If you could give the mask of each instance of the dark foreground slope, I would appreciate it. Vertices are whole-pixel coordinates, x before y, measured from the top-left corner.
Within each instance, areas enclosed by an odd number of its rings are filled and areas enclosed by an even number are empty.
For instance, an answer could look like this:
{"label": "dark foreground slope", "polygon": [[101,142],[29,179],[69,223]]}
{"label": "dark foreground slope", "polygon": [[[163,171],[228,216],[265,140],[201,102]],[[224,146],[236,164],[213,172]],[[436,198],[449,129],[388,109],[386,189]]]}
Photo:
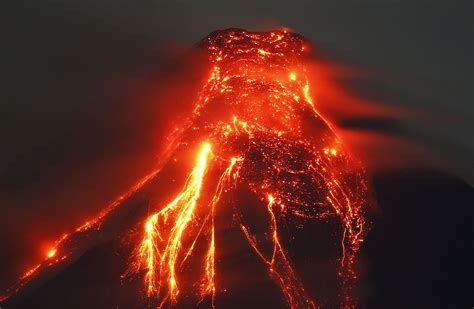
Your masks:
{"label": "dark foreground slope", "polygon": [[[472,249],[474,192],[472,187],[457,178],[430,170],[411,170],[404,172],[395,172],[376,175],[374,183],[381,212],[375,219],[374,226],[363,246],[360,261],[361,278],[356,290],[360,299],[360,308],[466,308],[472,305]],[[146,304],[144,297],[136,292],[142,290],[142,279],[122,280],[121,275],[126,267],[132,236],[126,236],[117,241],[107,242],[92,249],[58,275],[28,295],[3,304],[1,308],[143,308]],[[221,273],[220,279],[229,290],[218,293],[216,304],[218,308],[256,308],[267,307],[278,308],[284,306],[279,291],[267,277],[264,268],[251,251],[246,249],[244,240],[230,229],[221,235],[220,245],[225,256],[217,270]],[[325,236],[300,233],[309,239],[295,241],[293,252],[297,264],[311,294],[311,289],[327,289],[330,298],[332,284],[337,281],[326,273],[320,263],[312,264],[307,258],[318,254],[312,244],[325,242],[317,238]],[[193,308],[197,299],[185,298],[177,307]],[[190,264],[185,270],[192,276],[193,270]],[[310,284],[318,281],[315,274],[325,282]],[[205,301],[200,305],[207,308],[209,303]],[[326,269],[331,269],[332,265],[328,263]]]}

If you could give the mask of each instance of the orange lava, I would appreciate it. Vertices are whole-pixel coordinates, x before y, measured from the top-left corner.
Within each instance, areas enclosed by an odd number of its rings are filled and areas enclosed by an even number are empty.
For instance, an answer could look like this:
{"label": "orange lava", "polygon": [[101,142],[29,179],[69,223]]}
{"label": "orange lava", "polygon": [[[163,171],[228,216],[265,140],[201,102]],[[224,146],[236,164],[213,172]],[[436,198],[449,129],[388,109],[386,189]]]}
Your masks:
{"label": "orange lava", "polygon": [[[270,221],[272,252],[267,256],[240,212],[234,205],[239,224],[249,244],[268,267],[269,274],[280,288],[290,308],[318,307],[317,302],[309,296],[294,269],[279,236],[279,223],[282,218],[290,216],[311,220],[336,216],[340,218],[343,230],[341,242],[340,276],[342,281],[341,306],[352,306],[356,303],[349,294],[356,277],[354,269],[355,256],[366,233],[364,210],[367,205],[367,186],[363,170],[347,152],[327,121],[318,113],[310,94],[310,88],[302,61],[307,49],[307,44],[302,37],[284,30],[265,33],[254,33],[236,29],[212,33],[200,45],[207,49],[212,67],[210,76],[204,85],[187,125],[183,127],[183,145],[206,141],[184,188],[170,204],[151,216],[145,223],[144,238],[132,265],[135,272],[145,269],[145,283],[148,294],[161,300],[161,305],[178,303],[179,279],[176,272],[177,263],[184,264],[204,228],[211,230],[208,239],[209,249],[203,260],[203,272],[200,293],[201,299],[211,294],[213,307],[217,288],[215,262],[216,252],[214,218],[216,208],[230,206],[219,202],[223,192],[232,192],[236,186],[246,186],[261,200],[268,199],[267,210]],[[204,170],[221,161],[229,163],[218,180],[206,177]],[[209,204],[199,201],[199,188],[205,182],[205,186],[217,186]],[[187,247],[181,247],[183,237],[186,232],[196,240]],[[197,233],[185,230],[192,220],[201,226]],[[199,218],[197,207],[208,207],[207,217]],[[213,157],[203,161],[203,156],[212,145]],[[164,227],[159,219],[169,220],[169,228]]]}
{"label": "orange lava", "polygon": [[[142,224],[142,238],[133,255],[128,273],[144,275],[146,295],[157,300],[160,306],[178,304],[181,294],[181,267],[188,259],[202,258],[201,278],[196,294],[201,300],[210,297],[213,308],[219,293],[218,275],[216,266],[219,249],[216,245],[215,213],[224,207],[231,209],[246,240],[268,269],[269,275],[280,289],[288,306],[292,308],[317,308],[320,304],[307,291],[294,268],[281,236],[281,222],[303,222],[337,217],[341,224],[341,251],[339,276],[341,280],[341,307],[354,307],[356,303],[350,293],[357,276],[354,267],[356,255],[367,232],[365,213],[369,197],[366,178],[363,168],[345,149],[341,140],[334,132],[331,125],[317,112],[303,62],[308,53],[308,43],[300,36],[286,30],[267,32],[250,32],[238,29],[211,32],[199,45],[207,50],[212,68],[193,108],[192,114],[183,126],[177,129],[179,137],[170,148],[177,151],[200,145],[194,165],[181,191],[170,197],[167,205],[151,205],[154,210]],[[237,187],[247,188],[262,205],[266,205],[269,232],[266,240],[259,239],[247,222],[238,205],[223,197],[234,193]],[[48,254],[48,259],[25,275],[30,276],[46,263],[51,263],[68,256],[61,245],[70,235],[65,235]],[[108,208],[113,209],[160,173],[158,169],[145,177]],[[100,222],[108,212],[77,229],[76,233],[92,228],[100,229]],[[198,239],[204,239],[207,245],[206,253],[200,257],[193,255]],[[264,250],[263,240],[271,243],[271,251]]]}

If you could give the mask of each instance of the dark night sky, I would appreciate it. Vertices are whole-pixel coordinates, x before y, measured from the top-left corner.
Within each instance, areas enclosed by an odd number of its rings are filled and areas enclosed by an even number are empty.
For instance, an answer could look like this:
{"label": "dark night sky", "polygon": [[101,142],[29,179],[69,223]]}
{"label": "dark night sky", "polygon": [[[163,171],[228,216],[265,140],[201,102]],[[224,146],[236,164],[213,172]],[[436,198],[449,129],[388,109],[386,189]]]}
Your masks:
{"label": "dark night sky", "polygon": [[[472,268],[468,262],[472,247],[472,204],[473,163],[473,48],[474,10],[472,1],[371,0],[325,1],[204,1],[47,0],[43,1],[13,1],[1,5],[0,96],[0,215],[0,287],[5,287],[17,274],[36,261],[60,233],[73,228],[95,213],[152,166],[167,128],[174,123],[165,103],[167,84],[189,87],[180,100],[191,99],[199,78],[198,68],[183,69],[183,64],[176,64],[189,47],[213,30],[234,27],[262,30],[285,26],[306,37],[323,57],[333,62],[370,71],[376,79],[354,78],[340,82],[359,95],[403,111],[393,117],[377,119],[343,119],[346,129],[387,136],[401,149],[387,151],[387,142],[359,146],[369,159],[378,162],[372,170],[381,215],[363,253],[369,269],[366,281],[365,303],[371,308],[442,307],[472,306]],[[186,70],[186,79],[177,77]],[[424,170],[413,170],[419,164]]]}

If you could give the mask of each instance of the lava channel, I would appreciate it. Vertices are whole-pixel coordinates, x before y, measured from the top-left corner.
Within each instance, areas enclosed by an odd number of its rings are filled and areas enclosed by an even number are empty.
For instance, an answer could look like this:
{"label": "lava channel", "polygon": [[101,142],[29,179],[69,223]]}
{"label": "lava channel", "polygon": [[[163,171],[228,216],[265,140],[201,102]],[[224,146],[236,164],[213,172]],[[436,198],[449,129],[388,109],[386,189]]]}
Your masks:
{"label": "lava channel", "polygon": [[[84,244],[96,239],[110,239],[115,226],[134,228],[138,225],[142,236],[131,256],[125,277],[143,276],[144,289],[148,297],[157,301],[159,307],[177,305],[184,292],[181,286],[181,267],[192,259],[201,259],[200,280],[196,282],[194,294],[201,300],[208,299],[214,308],[219,295],[219,274],[216,269],[219,252],[216,240],[219,236],[215,218],[220,210],[227,209],[233,213],[234,223],[265,267],[290,308],[320,308],[320,302],[308,293],[293,264],[282,237],[282,223],[306,222],[317,220],[337,219],[341,229],[339,268],[338,275],[341,282],[340,307],[353,307],[357,304],[351,292],[357,277],[355,270],[356,255],[368,230],[366,215],[370,196],[364,169],[348,152],[330,124],[317,111],[304,65],[310,46],[303,37],[285,30],[266,32],[251,32],[239,29],[229,29],[212,33],[199,43],[200,48],[206,49],[211,67],[209,75],[198,95],[190,116],[173,134],[167,149],[161,157],[161,165],[114,202],[99,216],[59,239],[49,253],[47,259],[25,273],[13,287],[8,290],[3,300],[21,291],[36,277],[80,256],[86,249]],[[169,181],[161,172],[174,158],[188,156],[194,152],[195,162],[181,189],[175,194],[162,191],[168,201],[157,203],[145,203],[148,194]],[[239,188],[246,188],[260,204],[267,217],[265,238],[258,237],[242,211],[242,207],[233,196]],[[127,221],[128,210],[138,204],[142,209],[135,225]],[[195,254],[196,244],[203,239],[207,247],[203,254]]]}

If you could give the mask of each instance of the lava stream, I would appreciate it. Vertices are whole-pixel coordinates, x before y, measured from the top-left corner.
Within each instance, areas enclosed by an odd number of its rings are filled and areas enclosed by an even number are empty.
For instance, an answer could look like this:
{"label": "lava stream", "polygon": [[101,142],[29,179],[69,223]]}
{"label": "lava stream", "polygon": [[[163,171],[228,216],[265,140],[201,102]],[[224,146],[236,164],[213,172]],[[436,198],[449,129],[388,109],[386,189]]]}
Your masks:
{"label": "lava stream", "polygon": [[[239,29],[230,29],[211,33],[198,45],[207,50],[212,67],[195,103],[192,113],[168,148],[163,164],[167,164],[172,155],[200,146],[195,163],[183,187],[167,205],[154,204],[149,208],[153,211],[139,223],[143,235],[133,254],[127,274],[143,275],[146,293],[151,298],[157,300],[160,306],[178,304],[181,293],[181,266],[191,259],[202,258],[201,276],[196,293],[200,300],[210,297],[212,306],[216,304],[219,288],[216,266],[219,249],[215,244],[218,236],[215,219],[216,213],[223,208],[231,209],[247,242],[267,267],[269,275],[280,289],[288,306],[292,308],[311,308],[320,306],[314,295],[306,290],[293,265],[282,238],[280,226],[282,222],[303,226],[311,220],[337,219],[340,223],[341,235],[339,267],[341,307],[354,307],[356,303],[351,291],[357,277],[354,267],[356,255],[367,232],[366,212],[370,195],[364,170],[348,152],[330,124],[318,113],[313,99],[304,64],[310,45],[301,36],[287,31],[251,32]],[[238,188],[244,188],[265,207],[270,231],[264,241],[271,243],[271,251],[267,252],[243,214],[241,205],[224,196],[235,194]],[[68,239],[71,235],[65,235],[50,252],[48,260],[25,274],[28,279],[46,266],[67,258]],[[131,190],[112,204],[111,209],[125,207],[123,201],[133,196],[145,186],[150,186],[160,173],[159,168],[137,183]],[[77,230],[73,235],[95,228],[100,231],[102,222],[109,216],[110,210]],[[207,251],[203,256],[193,255],[198,239],[205,239]],[[28,280],[23,280],[10,293],[16,293]],[[207,198],[205,192],[213,192]]]}

